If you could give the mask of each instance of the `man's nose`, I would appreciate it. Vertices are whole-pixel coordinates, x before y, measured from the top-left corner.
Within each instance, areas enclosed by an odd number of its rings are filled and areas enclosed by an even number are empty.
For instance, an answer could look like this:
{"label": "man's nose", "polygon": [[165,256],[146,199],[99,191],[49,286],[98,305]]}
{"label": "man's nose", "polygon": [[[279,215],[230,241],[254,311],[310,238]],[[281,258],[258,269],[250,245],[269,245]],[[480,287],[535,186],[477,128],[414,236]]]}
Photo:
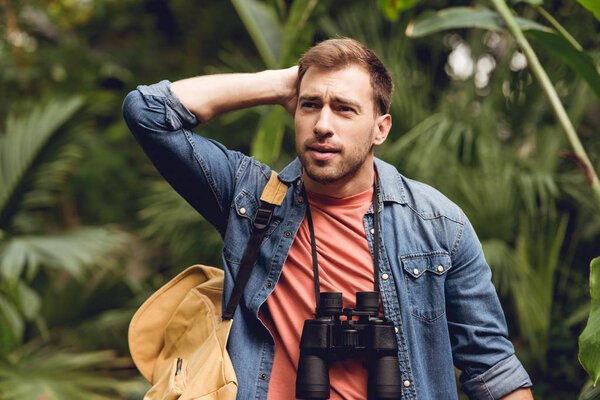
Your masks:
{"label": "man's nose", "polygon": [[333,117],[331,109],[326,106],[321,108],[318,120],[317,120],[313,129],[314,134],[319,137],[323,137],[330,136],[334,134],[333,125]]}

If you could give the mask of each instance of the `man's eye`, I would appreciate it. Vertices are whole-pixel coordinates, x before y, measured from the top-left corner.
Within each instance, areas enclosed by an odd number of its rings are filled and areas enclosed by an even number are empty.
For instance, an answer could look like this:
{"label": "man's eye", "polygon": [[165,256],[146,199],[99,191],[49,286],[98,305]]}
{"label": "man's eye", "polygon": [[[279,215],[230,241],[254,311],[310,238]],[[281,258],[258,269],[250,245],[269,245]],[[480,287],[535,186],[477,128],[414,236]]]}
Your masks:
{"label": "man's eye", "polygon": [[352,107],[346,106],[340,106],[339,109],[340,111],[345,112],[354,112],[354,109]]}
{"label": "man's eye", "polygon": [[318,105],[316,103],[312,102],[304,102],[300,105],[304,108],[314,108]]}

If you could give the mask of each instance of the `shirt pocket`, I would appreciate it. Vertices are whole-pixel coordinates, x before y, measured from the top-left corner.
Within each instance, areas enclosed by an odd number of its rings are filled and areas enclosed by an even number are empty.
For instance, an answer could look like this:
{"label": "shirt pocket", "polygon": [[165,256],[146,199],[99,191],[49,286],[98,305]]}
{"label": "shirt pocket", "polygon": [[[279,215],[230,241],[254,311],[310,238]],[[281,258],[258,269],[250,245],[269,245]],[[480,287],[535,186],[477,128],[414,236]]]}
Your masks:
{"label": "shirt pocket", "polygon": [[445,290],[444,290],[446,275],[448,271],[452,266],[449,254],[429,254],[427,255],[408,256],[401,258],[403,266],[411,313],[415,317],[430,322],[437,320],[445,314]]}

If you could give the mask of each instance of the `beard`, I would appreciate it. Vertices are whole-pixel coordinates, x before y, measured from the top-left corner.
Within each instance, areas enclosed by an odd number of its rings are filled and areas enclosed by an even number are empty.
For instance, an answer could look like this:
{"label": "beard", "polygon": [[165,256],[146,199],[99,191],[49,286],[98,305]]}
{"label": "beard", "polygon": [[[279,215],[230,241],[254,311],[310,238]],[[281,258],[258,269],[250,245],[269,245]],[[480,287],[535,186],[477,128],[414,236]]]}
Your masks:
{"label": "beard", "polygon": [[343,149],[331,159],[325,160],[316,160],[309,155],[307,149],[313,141],[303,144],[303,151],[297,148],[297,153],[303,168],[309,178],[321,184],[330,184],[344,181],[346,182],[351,181],[364,164],[373,151],[374,144],[366,142],[362,145],[356,146],[350,150]]}

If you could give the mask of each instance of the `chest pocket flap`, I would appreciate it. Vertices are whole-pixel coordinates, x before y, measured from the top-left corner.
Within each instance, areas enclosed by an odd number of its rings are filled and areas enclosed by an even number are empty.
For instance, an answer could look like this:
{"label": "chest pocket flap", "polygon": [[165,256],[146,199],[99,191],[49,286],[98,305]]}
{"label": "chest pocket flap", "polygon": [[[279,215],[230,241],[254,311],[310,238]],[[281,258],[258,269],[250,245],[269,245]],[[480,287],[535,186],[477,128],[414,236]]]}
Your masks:
{"label": "chest pocket flap", "polygon": [[242,191],[235,197],[234,204],[237,213],[239,217],[248,218],[252,222],[258,208],[258,202],[249,194],[244,191]]}
{"label": "chest pocket flap", "polygon": [[451,261],[449,255],[445,254],[433,254],[435,255],[430,255],[410,257],[402,258],[402,262],[405,272],[412,276],[414,278],[418,278],[426,273],[432,273],[436,275],[444,275],[451,267]]}
{"label": "chest pocket flap", "polygon": [[445,280],[447,271],[452,268],[450,256],[446,254],[431,254],[427,255],[410,256],[402,258],[402,263],[405,273],[405,278],[406,286],[410,303],[411,314],[418,319],[430,322],[436,321],[445,314]]}

